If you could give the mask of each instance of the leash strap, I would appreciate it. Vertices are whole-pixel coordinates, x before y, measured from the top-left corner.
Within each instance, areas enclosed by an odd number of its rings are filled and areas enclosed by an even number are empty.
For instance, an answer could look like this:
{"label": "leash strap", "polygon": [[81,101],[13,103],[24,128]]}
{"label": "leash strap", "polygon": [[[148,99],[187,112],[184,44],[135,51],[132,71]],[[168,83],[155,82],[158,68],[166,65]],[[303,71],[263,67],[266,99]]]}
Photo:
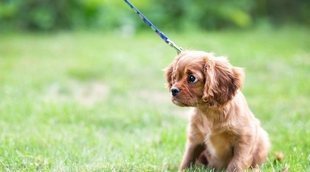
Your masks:
{"label": "leash strap", "polygon": [[148,19],[143,15],[143,13],[138,10],[130,1],[126,0],[124,0],[135,12],[143,21],[146,25],[147,25],[160,36],[161,39],[165,41],[165,42],[176,50],[178,54],[182,51],[182,48],[178,46],[172,41],[162,32]]}

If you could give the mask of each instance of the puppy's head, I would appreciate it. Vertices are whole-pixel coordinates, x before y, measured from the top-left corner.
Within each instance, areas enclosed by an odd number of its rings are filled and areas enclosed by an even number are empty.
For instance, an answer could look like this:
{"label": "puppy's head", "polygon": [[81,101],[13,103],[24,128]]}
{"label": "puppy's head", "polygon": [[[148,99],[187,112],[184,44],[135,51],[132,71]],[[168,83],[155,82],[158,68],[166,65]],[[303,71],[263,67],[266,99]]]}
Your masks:
{"label": "puppy's head", "polygon": [[184,51],[178,55],[172,63],[166,69],[166,78],[168,83],[168,87],[172,95],[172,102],[180,106],[197,106],[202,104],[206,104],[210,106],[220,106],[225,104],[230,101],[242,84],[244,74],[242,68],[234,67],[226,60],[228,59],[221,57],[215,57],[210,53],[199,51]]}

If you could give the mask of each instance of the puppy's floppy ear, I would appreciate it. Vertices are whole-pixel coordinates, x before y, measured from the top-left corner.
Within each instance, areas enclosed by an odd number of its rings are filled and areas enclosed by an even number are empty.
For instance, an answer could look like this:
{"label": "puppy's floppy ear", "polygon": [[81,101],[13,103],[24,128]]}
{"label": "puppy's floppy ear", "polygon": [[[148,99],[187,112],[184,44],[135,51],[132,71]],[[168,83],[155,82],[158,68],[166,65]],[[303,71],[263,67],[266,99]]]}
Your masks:
{"label": "puppy's floppy ear", "polygon": [[226,58],[211,58],[206,61],[205,70],[205,84],[203,96],[203,101],[210,104],[211,106],[216,105],[223,105],[232,99],[232,97],[236,94],[237,90],[241,88],[243,81],[244,73],[242,69],[237,67],[232,67],[234,66],[230,65]]}
{"label": "puppy's floppy ear", "polygon": [[167,85],[169,89],[172,87],[172,76],[173,68],[173,64],[170,64],[169,66],[164,69],[165,73],[166,81],[167,81]]}

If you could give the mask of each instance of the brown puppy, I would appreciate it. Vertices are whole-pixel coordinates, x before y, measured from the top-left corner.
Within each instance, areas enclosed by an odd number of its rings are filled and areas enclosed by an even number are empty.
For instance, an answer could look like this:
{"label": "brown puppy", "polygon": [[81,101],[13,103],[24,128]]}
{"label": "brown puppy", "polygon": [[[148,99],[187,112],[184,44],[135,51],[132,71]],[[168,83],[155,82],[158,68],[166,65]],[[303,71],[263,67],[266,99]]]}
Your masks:
{"label": "brown puppy", "polygon": [[233,67],[224,57],[214,57],[213,54],[199,51],[185,51],[178,55],[171,65],[166,69],[166,76],[169,88],[172,94],[172,102],[179,106],[195,107],[193,115],[191,118],[188,128],[187,142],[183,160],[180,166],[180,170],[184,170],[194,164],[198,161],[212,168],[219,170],[225,169],[231,172],[244,170],[248,168],[256,168],[266,160],[270,145],[267,133],[261,128],[260,123],[254,116],[249,108],[245,99],[240,90],[242,85],[244,72],[241,68]]}

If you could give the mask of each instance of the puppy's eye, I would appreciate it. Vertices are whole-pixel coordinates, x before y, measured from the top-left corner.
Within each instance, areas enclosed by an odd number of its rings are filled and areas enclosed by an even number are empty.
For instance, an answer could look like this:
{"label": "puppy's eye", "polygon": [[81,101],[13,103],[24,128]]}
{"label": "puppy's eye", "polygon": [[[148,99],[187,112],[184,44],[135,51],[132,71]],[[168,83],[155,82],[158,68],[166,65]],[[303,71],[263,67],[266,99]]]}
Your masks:
{"label": "puppy's eye", "polygon": [[190,74],[188,77],[188,82],[190,83],[194,83],[198,81],[198,80],[194,75]]}

